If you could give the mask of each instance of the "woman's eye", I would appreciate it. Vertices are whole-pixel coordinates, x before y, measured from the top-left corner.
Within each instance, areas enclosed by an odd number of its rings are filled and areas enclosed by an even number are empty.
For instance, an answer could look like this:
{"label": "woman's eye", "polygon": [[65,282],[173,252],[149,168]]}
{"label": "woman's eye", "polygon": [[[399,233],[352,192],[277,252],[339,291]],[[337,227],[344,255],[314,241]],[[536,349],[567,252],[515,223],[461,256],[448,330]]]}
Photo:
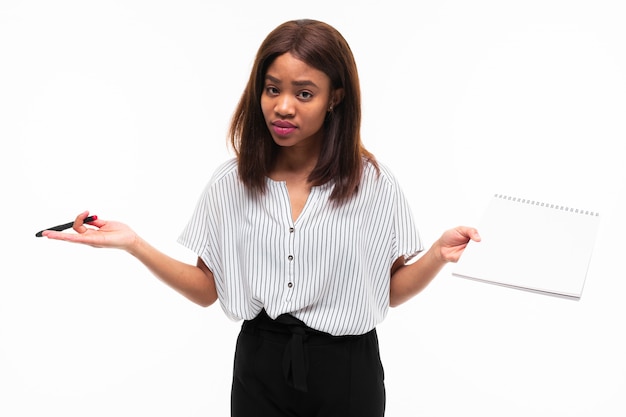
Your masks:
{"label": "woman's eye", "polygon": [[266,92],[270,95],[277,95],[278,93],[278,89],[275,87],[270,86],[266,87]]}
{"label": "woman's eye", "polygon": [[306,91],[304,91],[299,93],[300,98],[305,99],[303,100],[308,100],[312,98],[313,96],[310,92]]}

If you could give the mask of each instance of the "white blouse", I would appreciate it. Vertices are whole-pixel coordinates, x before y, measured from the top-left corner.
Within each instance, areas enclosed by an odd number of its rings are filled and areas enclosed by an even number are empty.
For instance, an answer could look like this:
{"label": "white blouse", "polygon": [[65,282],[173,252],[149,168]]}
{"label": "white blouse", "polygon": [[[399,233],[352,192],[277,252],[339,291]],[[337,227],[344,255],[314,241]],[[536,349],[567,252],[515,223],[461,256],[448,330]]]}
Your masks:
{"label": "white blouse", "polygon": [[231,320],[252,319],[264,308],[272,319],[288,312],[314,329],[335,335],[355,335],[367,333],[385,318],[389,307],[390,271],[395,260],[402,256],[408,261],[423,249],[410,208],[394,176],[380,163],[380,176],[369,162],[365,164],[363,176],[357,194],[343,205],[336,206],[328,200],[333,187],[330,183],[312,188],[302,212],[294,223],[286,183],[267,179],[267,192],[259,197],[249,193],[239,179],[236,159],[231,159],[217,169],[201,196],[192,217],[177,241],[195,252],[214,274],[220,305]]}

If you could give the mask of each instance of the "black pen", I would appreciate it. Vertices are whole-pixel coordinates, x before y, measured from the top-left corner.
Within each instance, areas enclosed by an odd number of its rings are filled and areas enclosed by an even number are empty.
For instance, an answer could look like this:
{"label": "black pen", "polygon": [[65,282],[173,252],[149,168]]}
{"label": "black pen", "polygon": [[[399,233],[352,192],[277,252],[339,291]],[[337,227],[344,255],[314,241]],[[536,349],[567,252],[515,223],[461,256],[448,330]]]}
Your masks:
{"label": "black pen", "polygon": [[[75,222],[70,222],[63,224],[48,228],[40,231],[36,233],[36,237],[41,237],[43,236],[43,232],[47,230],[58,231],[62,231],[73,227],[74,223]],[[94,216],[89,216],[84,219],[82,223],[88,223],[97,220],[97,216],[93,215]]]}

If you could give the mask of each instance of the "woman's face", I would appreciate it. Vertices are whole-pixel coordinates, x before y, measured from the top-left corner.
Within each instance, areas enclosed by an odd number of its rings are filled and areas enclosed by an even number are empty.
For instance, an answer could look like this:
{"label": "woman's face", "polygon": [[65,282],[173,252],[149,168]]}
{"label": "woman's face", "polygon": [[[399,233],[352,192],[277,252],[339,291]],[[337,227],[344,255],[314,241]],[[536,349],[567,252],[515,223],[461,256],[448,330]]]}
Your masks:
{"label": "woman's face", "polygon": [[327,113],[333,101],[331,94],[331,83],[329,77],[324,73],[306,64],[289,53],[286,53],[277,57],[268,68],[266,75],[264,89],[261,99],[262,112],[269,130],[274,140],[279,146],[286,147],[319,145],[323,137],[322,127]]}

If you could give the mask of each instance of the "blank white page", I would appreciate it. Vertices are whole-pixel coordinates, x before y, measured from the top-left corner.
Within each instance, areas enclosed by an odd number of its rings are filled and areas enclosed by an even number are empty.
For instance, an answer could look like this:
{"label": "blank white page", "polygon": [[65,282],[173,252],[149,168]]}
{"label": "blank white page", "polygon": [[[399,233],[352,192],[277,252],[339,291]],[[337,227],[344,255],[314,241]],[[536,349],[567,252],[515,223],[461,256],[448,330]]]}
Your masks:
{"label": "blank white page", "polygon": [[580,299],[582,293],[600,219],[599,214],[565,206],[497,194],[493,196],[479,224],[478,230],[482,238],[481,242],[470,242],[453,270],[453,275],[505,286],[575,299]]}

